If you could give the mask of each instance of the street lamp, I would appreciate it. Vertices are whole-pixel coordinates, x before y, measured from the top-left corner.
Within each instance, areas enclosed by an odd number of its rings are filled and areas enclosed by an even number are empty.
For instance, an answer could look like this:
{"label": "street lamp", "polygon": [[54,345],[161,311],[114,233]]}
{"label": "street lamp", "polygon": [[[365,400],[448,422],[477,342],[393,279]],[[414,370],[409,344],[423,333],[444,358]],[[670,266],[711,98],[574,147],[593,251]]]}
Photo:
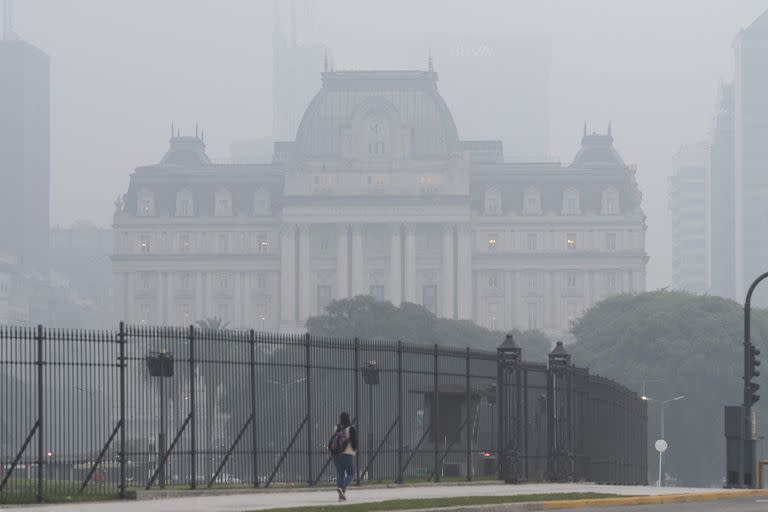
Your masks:
{"label": "street lamp", "polygon": [[165,404],[164,379],[173,377],[174,373],[174,359],[173,355],[164,351],[162,352],[153,352],[148,355],[145,360],[151,377],[159,377],[159,383],[160,421],[160,430],[158,434],[158,452],[160,471],[158,476],[160,488],[165,488],[166,477],[165,470],[166,446],[166,408]]}
{"label": "street lamp", "polygon": [[661,418],[660,416],[661,430],[660,441],[664,441],[663,446],[659,447],[657,445],[657,450],[659,453],[659,476],[657,484],[660,488],[662,485],[662,463],[663,453],[666,449],[665,432],[665,422],[664,409],[666,404],[683,399],[683,395],[678,396],[667,400],[658,400],[644,395],[640,398],[646,401],[658,403],[660,406]]}
{"label": "street lamp", "polygon": [[361,369],[364,382],[368,387],[369,391],[368,408],[369,415],[368,422],[368,477],[369,481],[373,481],[372,468],[370,463],[373,456],[373,386],[378,385],[380,381],[379,376],[379,370],[376,361],[371,360]]}

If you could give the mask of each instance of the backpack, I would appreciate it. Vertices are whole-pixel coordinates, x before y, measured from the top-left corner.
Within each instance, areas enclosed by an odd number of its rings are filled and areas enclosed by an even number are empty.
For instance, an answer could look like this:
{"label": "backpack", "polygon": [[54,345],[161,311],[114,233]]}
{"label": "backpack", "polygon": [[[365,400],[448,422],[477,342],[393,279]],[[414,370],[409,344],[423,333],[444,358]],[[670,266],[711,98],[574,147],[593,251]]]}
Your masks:
{"label": "backpack", "polygon": [[347,447],[349,443],[349,438],[347,432],[350,427],[338,429],[332,435],[328,443],[328,449],[332,455],[338,455],[344,452]]}

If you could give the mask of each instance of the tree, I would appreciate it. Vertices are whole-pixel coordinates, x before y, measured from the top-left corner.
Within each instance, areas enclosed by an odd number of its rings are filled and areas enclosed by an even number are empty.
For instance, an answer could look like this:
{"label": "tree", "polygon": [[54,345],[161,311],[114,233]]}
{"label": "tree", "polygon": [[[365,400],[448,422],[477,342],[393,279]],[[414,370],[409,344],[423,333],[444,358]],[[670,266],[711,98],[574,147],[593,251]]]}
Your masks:
{"label": "tree", "polygon": [[[423,306],[411,303],[403,303],[398,307],[386,301],[381,301],[369,296],[359,296],[331,302],[326,308],[326,314],[310,318],[306,323],[310,335],[340,338],[399,340],[406,342],[461,347],[469,346],[475,349],[494,350],[503,342],[505,333],[486,329],[469,321],[439,318]],[[523,357],[527,360],[543,361],[552,344],[548,337],[539,331],[523,331],[513,330],[512,334],[523,349]]]}
{"label": "tree", "polygon": [[[666,407],[665,434],[670,447],[665,454],[665,472],[676,475],[680,485],[720,485],[725,472],[725,441],[723,427],[723,405],[740,405],[743,367],[743,312],[740,304],[720,298],[677,292],[658,291],[634,295],[623,295],[610,298],[594,306],[574,325],[573,332],[577,341],[570,347],[576,364],[588,367],[591,372],[611,378],[639,392],[645,387],[647,396],[662,400],[683,394],[686,398]],[[654,463],[658,456],[652,445],[660,434],[659,404],[648,402],[649,481],[657,479]],[[758,346],[765,343],[768,332],[768,318],[765,313],[755,311],[752,316],[753,342]],[[765,432],[768,424],[762,417],[760,431]]]}

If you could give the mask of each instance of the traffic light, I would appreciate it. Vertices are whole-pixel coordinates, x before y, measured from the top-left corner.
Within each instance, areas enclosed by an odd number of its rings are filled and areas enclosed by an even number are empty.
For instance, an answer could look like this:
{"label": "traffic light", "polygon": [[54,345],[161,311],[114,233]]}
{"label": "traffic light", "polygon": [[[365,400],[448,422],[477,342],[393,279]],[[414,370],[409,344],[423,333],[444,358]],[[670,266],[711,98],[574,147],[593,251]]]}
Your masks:
{"label": "traffic light", "polygon": [[754,345],[750,344],[749,382],[748,384],[750,393],[750,401],[752,405],[759,400],[759,396],[757,392],[761,386],[757,383],[750,380],[761,375],[759,371],[760,362],[758,358],[760,354],[760,350],[755,347]]}

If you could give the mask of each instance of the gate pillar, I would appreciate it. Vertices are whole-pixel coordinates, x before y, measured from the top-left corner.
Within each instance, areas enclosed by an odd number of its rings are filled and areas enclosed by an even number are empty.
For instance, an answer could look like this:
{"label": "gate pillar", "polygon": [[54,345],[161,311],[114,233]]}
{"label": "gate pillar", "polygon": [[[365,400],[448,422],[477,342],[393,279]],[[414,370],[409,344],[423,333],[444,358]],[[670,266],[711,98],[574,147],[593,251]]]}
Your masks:
{"label": "gate pillar", "polygon": [[517,483],[520,479],[522,444],[522,397],[521,368],[522,349],[514,340],[512,334],[507,334],[505,340],[497,349],[497,367],[498,439],[497,445],[499,450],[498,461],[499,479],[503,479],[507,483]]}

